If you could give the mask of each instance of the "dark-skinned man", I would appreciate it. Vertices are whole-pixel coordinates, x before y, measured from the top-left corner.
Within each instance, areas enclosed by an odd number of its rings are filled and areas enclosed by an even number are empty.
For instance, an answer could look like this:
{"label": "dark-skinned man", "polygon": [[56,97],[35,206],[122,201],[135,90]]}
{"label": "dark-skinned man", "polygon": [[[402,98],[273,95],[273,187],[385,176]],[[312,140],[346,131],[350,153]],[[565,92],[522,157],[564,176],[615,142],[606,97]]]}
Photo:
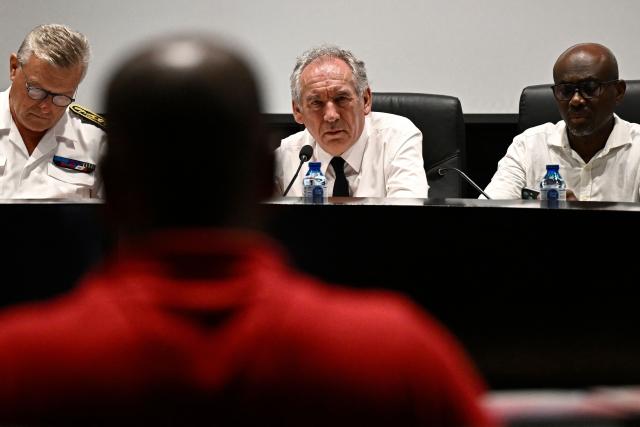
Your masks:
{"label": "dark-skinned man", "polygon": [[520,199],[522,187],[537,188],[545,173],[547,164],[558,164],[568,190],[568,199],[575,198],[586,201],[611,201],[636,202],[640,200],[640,125],[627,122],[614,114],[614,108],[624,97],[626,85],[619,77],[617,59],[607,47],[594,43],[586,43],[572,46],[560,55],[553,68],[554,83],[552,90],[563,120],[555,124],[548,123],[531,128],[515,137],[506,154],[499,162],[497,171],[485,191],[494,199]]}

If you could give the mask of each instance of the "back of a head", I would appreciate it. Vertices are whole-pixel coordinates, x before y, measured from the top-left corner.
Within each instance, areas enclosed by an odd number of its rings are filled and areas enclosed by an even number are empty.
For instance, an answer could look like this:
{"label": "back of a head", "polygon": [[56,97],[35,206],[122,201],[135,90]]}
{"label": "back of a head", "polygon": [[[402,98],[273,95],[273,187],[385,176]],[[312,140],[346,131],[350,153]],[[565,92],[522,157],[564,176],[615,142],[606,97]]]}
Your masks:
{"label": "back of a head", "polygon": [[251,70],[236,54],[213,39],[202,35],[182,35],[154,40],[134,54],[117,70],[107,88],[106,105],[109,143],[103,166],[107,204],[118,226],[128,231],[172,227],[205,226],[245,226],[254,204],[272,193],[272,161],[261,119],[258,89]]}

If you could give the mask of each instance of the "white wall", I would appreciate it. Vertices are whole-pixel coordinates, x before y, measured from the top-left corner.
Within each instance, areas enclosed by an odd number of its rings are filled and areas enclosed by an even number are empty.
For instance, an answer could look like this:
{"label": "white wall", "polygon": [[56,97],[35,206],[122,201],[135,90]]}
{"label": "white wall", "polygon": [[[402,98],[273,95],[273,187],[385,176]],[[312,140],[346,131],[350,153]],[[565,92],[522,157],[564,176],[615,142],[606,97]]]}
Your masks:
{"label": "white wall", "polygon": [[4,55],[5,73],[0,85],[8,86],[8,55],[16,50],[25,34],[37,24],[54,22],[66,24],[86,34],[92,43],[94,57],[88,75],[80,88],[78,101],[101,111],[103,86],[111,70],[131,47],[149,36],[179,30],[202,30],[213,31],[238,42],[252,58],[259,71],[265,95],[265,111],[275,113],[290,112],[288,77],[296,56],[308,47],[325,42],[334,43],[350,49],[366,62],[373,91],[408,91],[449,94],[460,97],[464,113],[516,113],[519,94],[524,85],[551,82],[551,68],[557,56],[567,47],[577,42],[596,41],[609,46],[617,56],[623,78],[640,80],[640,55],[637,46],[640,39],[640,2],[633,0],[613,0],[608,2],[591,0],[328,0],[321,1],[294,0],[86,0],[0,0],[0,55]]}

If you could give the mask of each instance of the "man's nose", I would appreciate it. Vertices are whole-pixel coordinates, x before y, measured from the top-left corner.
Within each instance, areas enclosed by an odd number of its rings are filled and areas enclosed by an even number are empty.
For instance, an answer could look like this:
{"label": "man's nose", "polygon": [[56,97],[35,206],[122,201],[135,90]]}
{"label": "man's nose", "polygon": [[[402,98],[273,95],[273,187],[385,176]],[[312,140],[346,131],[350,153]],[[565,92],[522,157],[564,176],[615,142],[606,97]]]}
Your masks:
{"label": "man's nose", "polygon": [[579,90],[575,90],[572,96],[569,101],[569,104],[574,107],[578,107],[584,104],[585,104],[586,100],[585,99],[581,94]]}
{"label": "man's nose", "polygon": [[325,105],[324,116],[324,120],[327,122],[331,123],[337,121],[340,117],[338,113],[334,103],[333,102],[329,102]]}
{"label": "man's nose", "polygon": [[47,97],[43,99],[39,102],[38,106],[42,112],[47,112],[47,113],[52,111],[54,106],[53,101],[51,96],[47,96]]}

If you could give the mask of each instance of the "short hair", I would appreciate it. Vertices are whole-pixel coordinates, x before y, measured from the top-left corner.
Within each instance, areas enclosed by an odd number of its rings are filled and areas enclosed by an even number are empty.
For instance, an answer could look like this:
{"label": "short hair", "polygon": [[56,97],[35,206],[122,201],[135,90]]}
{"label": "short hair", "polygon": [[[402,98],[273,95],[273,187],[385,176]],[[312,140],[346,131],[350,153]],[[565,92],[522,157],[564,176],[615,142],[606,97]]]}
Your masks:
{"label": "short hair", "polygon": [[[164,36],[147,42],[120,65],[107,85],[106,104],[108,146],[102,165],[107,205],[115,207],[120,211],[114,221],[125,227],[132,225],[136,229],[192,226],[221,226],[245,224],[250,220],[243,216],[254,215],[256,198],[272,190],[272,155],[262,123],[260,93],[253,71],[239,53],[207,34],[188,33]],[[132,213],[131,199],[147,210],[143,223],[131,223],[125,215]],[[198,209],[184,209],[185,200],[195,204]],[[191,151],[185,154],[185,146]]]}
{"label": "short hair", "polygon": [[364,62],[356,58],[352,52],[334,45],[322,45],[322,46],[311,48],[298,57],[290,78],[291,93],[292,99],[300,105],[301,99],[300,77],[304,69],[311,63],[319,58],[336,58],[345,62],[351,69],[354,79],[355,88],[358,96],[362,95],[369,85]]}
{"label": "short hair", "polygon": [[46,24],[34,28],[25,38],[19,48],[17,54],[18,61],[23,65],[28,61],[32,54],[41,59],[57,67],[68,68],[81,63],[83,69],[82,76],[86,74],[90,58],[90,47],[87,38],[82,34],[73,30],[66,26],[57,24]]}

